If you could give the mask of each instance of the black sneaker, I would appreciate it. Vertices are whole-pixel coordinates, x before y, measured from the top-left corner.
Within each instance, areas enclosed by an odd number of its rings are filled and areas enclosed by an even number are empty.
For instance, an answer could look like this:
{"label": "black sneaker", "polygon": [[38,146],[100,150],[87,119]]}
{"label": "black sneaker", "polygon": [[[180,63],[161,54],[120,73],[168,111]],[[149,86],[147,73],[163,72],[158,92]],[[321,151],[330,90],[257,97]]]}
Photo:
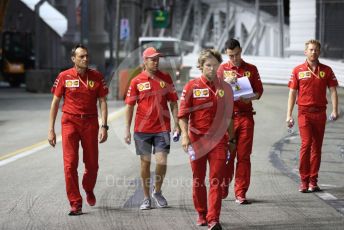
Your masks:
{"label": "black sneaker", "polygon": [[308,189],[308,192],[317,192],[321,191],[320,187],[317,185],[310,185]]}
{"label": "black sneaker", "polygon": [[222,227],[220,223],[216,222],[210,222],[212,223],[208,224],[208,230],[222,230]]}
{"label": "black sneaker", "polygon": [[72,206],[70,211],[68,215],[72,216],[76,216],[84,214],[82,212],[82,208],[79,206]]}

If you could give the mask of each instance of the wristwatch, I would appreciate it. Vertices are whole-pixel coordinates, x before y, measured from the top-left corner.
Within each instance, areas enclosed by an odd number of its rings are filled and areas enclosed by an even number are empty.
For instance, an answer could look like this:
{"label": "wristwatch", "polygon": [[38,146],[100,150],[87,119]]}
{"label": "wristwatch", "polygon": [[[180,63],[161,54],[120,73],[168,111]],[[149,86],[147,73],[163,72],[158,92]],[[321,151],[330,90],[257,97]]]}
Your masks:
{"label": "wristwatch", "polygon": [[236,144],[236,140],[237,139],[233,138],[229,140],[229,143],[232,144]]}
{"label": "wristwatch", "polygon": [[101,128],[103,128],[107,130],[109,130],[109,126],[107,125],[101,125]]}

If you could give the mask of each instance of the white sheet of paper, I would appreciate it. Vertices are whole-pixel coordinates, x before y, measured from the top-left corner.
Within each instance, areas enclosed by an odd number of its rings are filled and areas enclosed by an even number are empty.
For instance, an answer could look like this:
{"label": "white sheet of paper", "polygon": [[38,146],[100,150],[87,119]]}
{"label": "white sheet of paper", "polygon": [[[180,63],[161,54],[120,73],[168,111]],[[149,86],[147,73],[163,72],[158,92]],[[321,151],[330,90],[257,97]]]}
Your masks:
{"label": "white sheet of paper", "polygon": [[230,84],[233,90],[234,96],[234,101],[237,101],[240,97],[249,98],[250,98],[256,95],[255,94],[252,89],[249,79],[246,77],[240,77],[242,78],[237,78],[237,82],[233,84]]}

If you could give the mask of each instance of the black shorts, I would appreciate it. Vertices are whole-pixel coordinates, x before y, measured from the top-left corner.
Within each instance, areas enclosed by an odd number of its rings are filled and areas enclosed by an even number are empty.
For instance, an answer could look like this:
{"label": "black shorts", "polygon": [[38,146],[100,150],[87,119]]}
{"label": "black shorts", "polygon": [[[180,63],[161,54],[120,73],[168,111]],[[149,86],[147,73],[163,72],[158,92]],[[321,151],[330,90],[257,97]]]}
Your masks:
{"label": "black shorts", "polygon": [[134,134],[134,138],[136,150],[136,154],[139,155],[151,154],[152,152],[152,146],[153,148],[153,155],[157,152],[163,152],[168,154],[170,150],[170,133],[168,132],[153,133],[149,133],[135,132]]}

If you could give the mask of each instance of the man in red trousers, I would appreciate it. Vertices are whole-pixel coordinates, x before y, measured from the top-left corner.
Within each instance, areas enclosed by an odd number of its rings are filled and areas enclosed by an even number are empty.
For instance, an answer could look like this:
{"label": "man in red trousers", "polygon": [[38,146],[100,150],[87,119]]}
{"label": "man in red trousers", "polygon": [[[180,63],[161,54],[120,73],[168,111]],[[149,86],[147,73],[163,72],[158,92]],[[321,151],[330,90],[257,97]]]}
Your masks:
{"label": "man in red trousers", "polygon": [[321,151],[325,128],[326,118],[326,104],[327,106],[326,91],[329,87],[332,107],[331,119],[336,120],[338,116],[338,98],[336,88],[338,84],[337,80],[331,68],[319,62],[320,51],[321,45],[319,41],[315,40],[310,40],[305,43],[305,49],[306,61],[302,64],[294,68],[288,85],[290,89],[289,93],[286,123],[290,128],[294,123],[292,113],[296,99],[298,106],[298,122],[301,141],[299,170],[301,183],[298,190],[303,193],[308,192],[315,192],[320,190],[318,183],[318,175],[321,159]]}
{"label": "man in red trousers", "polygon": [[235,171],[235,196],[237,204],[247,204],[249,203],[246,198],[246,193],[248,190],[250,183],[251,164],[250,159],[252,151],[254,128],[254,121],[253,116],[255,113],[253,109],[252,102],[254,100],[259,100],[263,92],[263,86],[256,66],[245,62],[241,57],[242,50],[239,42],[235,39],[231,39],[227,41],[225,46],[227,55],[229,56],[229,62],[222,64],[218,70],[218,77],[222,78],[229,83],[236,83],[238,78],[247,77],[251,85],[254,94],[252,97],[248,98],[241,97],[234,102],[234,110],[233,114],[234,126],[234,136],[236,140],[236,152],[231,153],[230,161],[227,167],[225,178],[222,191],[222,197],[226,198],[228,194],[228,188],[229,184],[232,179],[234,171],[234,161],[237,160]]}
{"label": "man in red trousers", "polygon": [[[100,144],[106,141],[108,128],[107,123],[107,107],[106,96],[108,93],[108,89],[101,73],[88,68],[89,59],[88,54],[88,49],[84,46],[78,43],[72,50],[71,58],[74,64],[74,67],[60,73],[57,78],[51,90],[54,96],[51,103],[48,140],[51,146],[55,147],[56,143],[56,136],[54,127],[60,101],[63,96],[64,102],[62,109],[62,140],[64,168],[67,196],[69,200],[71,208],[69,215],[82,215],[82,199],[79,188],[78,175],[77,171],[79,159],[79,141],[83,149],[83,161],[85,165],[85,169],[82,181],[82,185],[86,193],[86,198],[87,202],[90,206],[94,206],[96,202],[96,198],[93,191],[96,183],[98,168],[98,140]],[[102,124],[99,131],[97,104],[98,100],[101,108],[101,114]]]}

